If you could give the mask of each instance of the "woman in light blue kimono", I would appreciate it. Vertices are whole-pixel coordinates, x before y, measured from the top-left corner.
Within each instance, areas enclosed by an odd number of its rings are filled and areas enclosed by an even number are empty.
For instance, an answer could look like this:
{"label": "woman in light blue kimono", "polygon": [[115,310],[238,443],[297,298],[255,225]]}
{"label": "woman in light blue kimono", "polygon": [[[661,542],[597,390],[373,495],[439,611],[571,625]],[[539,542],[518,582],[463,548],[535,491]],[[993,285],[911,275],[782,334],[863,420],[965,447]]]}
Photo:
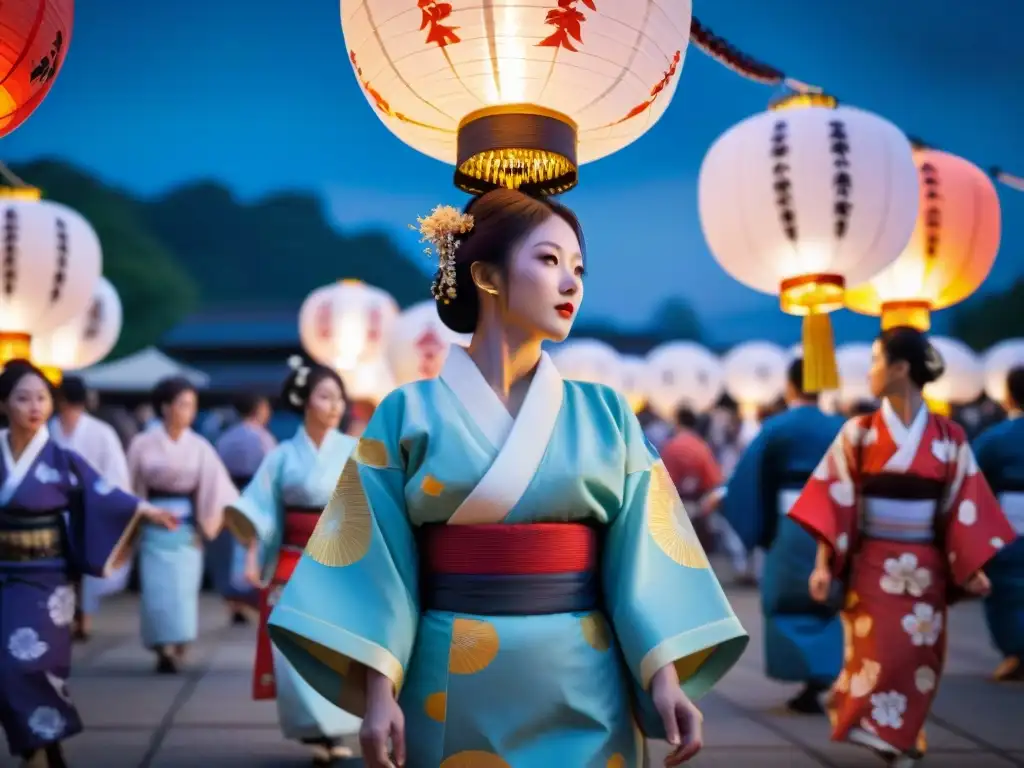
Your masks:
{"label": "woman in light blue kimono", "polygon": [[1004,514],[1019,537],[1000,550],[987,567],[986,571],[993,588],[984,603],[986,621],[993,643],[1004,658],[993,674],[994,679],[1001,682],[1024,680],[1024,420],[1021,416],[1024,405],[1024,368],[1017,368],[1008,373],[1007,384],[1009,419],[990,428],[976,439],[975,454],[980,468],[998,498]]}
{"label": "woman in light blue kimono", "polygon": [[364,717],[359,738],[366,766],[525,768],[642,765],[644,751],[642,733],[675,746],[666,764],[677,765],[695,755],[702,745],[701,716],[690,700],[705,694],[738,659],[748,640],[708,563],[670,478],[623,396],[602,385],[564,381],[540,344],[567,337],[583,293],[583,241],[577,218],[561,205],[509,190],[494,190],[471,201],[466,214],[442,206],[419,224],[441,258],[433,290],[441,318],[454,332],[475,334],[468,350],[453,345],[440,378],[403,386],[383,400],[367,427],[270,619],[271,640],[313,687],[354,715]]}
{"label": "woman in light blue kimono", "polygon": [[341,743],[342,736],[357,734],[359,720],[322,696],[303,680],[279,652],[272,650],[266,624],[270,611],[291,575],[314,528],[335,487],[336,479],[357,442],[338,430],[347,405],[344,386],[338,373],[324,366],[304,364],[299,358],[292,358],[293,371],[285,383],[282,399],[286,406],[303,416],[303,423],[293,437],[269,452],[241,496],[225,510],[225,526],[238,540],[249,544],[251,556],[247,574],[250,582],[261,587],[260,622],[253,682],[254,699],[276,699],[281,727],[286,738],[303,741],[311,747],[315,766],[352,755],[352,750]]}
{"label": "woman in light blue kimono", "polygon": [[154,388],[153,403],[161,419],[159,424],[138,434],[130,444],[127,456],[132,487],[137,495],[175,513],[180,523],[176,530],[169,531],[147,526],[142,532],[139,555],[139,568],[141,584],[141,632],[143,644],[157,655],[156,671],[161,674],[175,674],[198,630],[198,598],[203,570],[202,540],[212,541],[222,529],[224,507],[238,494],[223,463],[210,443],[191,429],[197,411],[198,399],[196,389],[186,378],[174,377],[162,381]]}
{"label": "woman in light blue kimono", "polygon": [[730,478],[721,505],[721,512],[748,552],[759,546],[766,552],[761,580],[761,604],[764,621],[764,652],[767,677],[777,680],[802,684],[802,689],[786,703],[791,711],[804,714],[825,714],[820,699],[841,671],[843,658],[843,630],[838,614],[842,598],[838,582],[834,586],[831,602],[820,603],[809,597],[807,583],[816,561],[817,544],[814,538],[786,515],[843,425],[843,418],[824,414],[818,406],[817,396],[803,391],[803,361],[799,357],[790,364],[786,393],[789,410],[765,420],[760,432],[746,448]]}

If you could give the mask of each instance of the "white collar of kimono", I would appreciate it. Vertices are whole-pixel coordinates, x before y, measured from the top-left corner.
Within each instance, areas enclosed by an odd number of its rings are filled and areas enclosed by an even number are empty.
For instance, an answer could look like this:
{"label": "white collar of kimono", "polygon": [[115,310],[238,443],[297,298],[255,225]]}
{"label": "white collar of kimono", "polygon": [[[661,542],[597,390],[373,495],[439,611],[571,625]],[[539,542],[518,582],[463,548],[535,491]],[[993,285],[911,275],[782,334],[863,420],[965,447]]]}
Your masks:
{"label": "white collar of kimono", "polygon": [[893,455],[885,464],[885,471],[907,471],[916,455],[928,421],[928,409],[922,403],[909,426],[905,424],[896,413],[888,399],[884,399],[880,410],[884,424],[892,439],[897,449]]}
{"label": "white collar of kimono", "polygon": [[50,435],[48,427],[44,424],[39,429],[27,445],[16,461],[11,448],[8,429],[0,429],[0,448],[6,473],[3,485],[0,489],[0,504],[8,503],[16,490],[24,479],[49,439]]}
{"label": "white collar of kimono", "polygon": [[539,467],[554,429],[564,396],[563,380],[547,353],[542,352],[535,374],[517,417],[513,419],[497,395],[491,388],[466,350],[453,344],[440,376],[497,452],[492,464],[473,490],[449,519],[448,524],[484,524],[502,522],[522,497]]}
{"label": "white collar of kimono", "polygon": [[307,431],[304,424],[300,424],[295,435],[296,439],[304,445],[315,454],[319,454],[323,450],[329,446],[331,442],[345,435],[336,429],[328,430],[319,447],[313,440]]}

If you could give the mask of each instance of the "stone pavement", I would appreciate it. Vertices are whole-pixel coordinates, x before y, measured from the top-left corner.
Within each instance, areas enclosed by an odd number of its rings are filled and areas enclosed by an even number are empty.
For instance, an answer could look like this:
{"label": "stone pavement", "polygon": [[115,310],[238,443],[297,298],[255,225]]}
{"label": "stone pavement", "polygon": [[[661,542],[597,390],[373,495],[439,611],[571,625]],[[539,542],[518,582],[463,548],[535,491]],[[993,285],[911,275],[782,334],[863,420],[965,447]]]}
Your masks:
{"label": "stone pavement", "polygon": [[[136,598],[124,595],[105,604],[92,642],[77,649],[71,689],[88,728],[67,744],[72,768],[300,768],[309,764],[301,747],[283,741],[277,729],[275,704],[250,700],[250,670],[253,657],[253,628],[227,628],[223,609],[214,598],[203,598],[201,638],[185,671],[175,678],[152,675],[153,658],[138,645]],[[735,608],[753,637],[747,654],[725,680],[700,703],[706,718],[706,748],[691,765],[701,768],[788,768],[876,766],[881,763],[864,751],[829,743],[825,718],[788,715],[781,706],[794,688],[769,682],[762,675],[759,615],[755,591],[730,590]],[[970,768],[1024,767],[1024,685],[997,686],[986,679],[998,659],[989,647],[978,604],[957,606],[951,618],[950,661],[928,732],[931,750],[924,766]],[[653,766],[659,765],[665,749],[655,744]],[[0,766],[9,764],[5,744],[0,743]],[[344,768],[354,768],[362,763],[352,759]]]}

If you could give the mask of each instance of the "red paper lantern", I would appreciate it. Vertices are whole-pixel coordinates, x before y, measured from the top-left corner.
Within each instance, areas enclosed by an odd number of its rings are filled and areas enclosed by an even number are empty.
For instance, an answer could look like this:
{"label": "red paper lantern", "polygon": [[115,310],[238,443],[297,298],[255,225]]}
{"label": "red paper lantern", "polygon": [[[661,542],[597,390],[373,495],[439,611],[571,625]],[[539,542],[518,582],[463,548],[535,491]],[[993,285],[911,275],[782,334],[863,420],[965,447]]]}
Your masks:
{"label": "red paper lantern", "polygon": [[0,137],[6,136],[26,120],[47,95],[63,64],[70,42],[74,11],[74,0],[0,0]]}

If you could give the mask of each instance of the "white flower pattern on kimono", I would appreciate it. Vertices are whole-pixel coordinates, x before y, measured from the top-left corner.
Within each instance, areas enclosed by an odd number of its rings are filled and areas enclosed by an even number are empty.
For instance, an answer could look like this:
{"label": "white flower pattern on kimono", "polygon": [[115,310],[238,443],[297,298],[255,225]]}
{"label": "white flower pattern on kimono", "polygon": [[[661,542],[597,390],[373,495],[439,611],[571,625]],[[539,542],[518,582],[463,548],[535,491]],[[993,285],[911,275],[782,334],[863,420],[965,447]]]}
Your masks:
{"label": "white flower pattern on kimono", "polygon": [[960,523],[966,526],[971,526],[977,521],[977,508],[973,501],[966,499],[959,504],[957,516]]}
{"label": "white flower pattern on kimono", "polygon": [[943,617],[941,613],[936,612],[932,605],[920,602],[913,605],[912,613],[904,616],[901,623],[904,630],[910,637],[913,646],[933,646],[937,641],[942,631]]}
{"label": "white flower pattern on kimono", "polygon": [[850,695],[856,698],[862,698],[872,692],[877,684],[881,668],[880,663],[874,660],[869,659],[865,659],[862,663],[861,669],[852,677],[850,687]]}
{"label": "white flower pattern on kimono", "polygon": [[34,734],[49,742],[56,741],[64,732],[66,728],[66,723],[65,719],[58,710],[52,707],[40,706],[33,711],[28,720],[28,725]]}
{"label": "white flower pattern on kimono", "polygon": [[68,626],[74,618],[76,604],[75,591],[69,586],[58,586],[48,598],[47,607],[50,617],[55,626],[60,627]]}
{"label": "white flower pattern on kimono", "polygon": [[37,660],[49,650],[49,645],[41,639],[36,631],[29,627],[23,627],[15,630],[10,636],[8,642],[8,649],[12,657],[19,661],[26,662]]}
{"label": "white flower pattern on kimono", "polygon": [[918,691],[923,694],[927,694],[936,688],[937,677],[936,673],[931,667],[923,666],[917,669],[915,673],[915,685]]}
{"label": "white flower pattern on kimono", "polygon": [[843,507],[849,507],[853,505],[855,494],[854,486],[851,482],[843,481],[837,481],[830,484],[829,489],[830,496],[835,503]]}
{"label": "white flower pattern on kimono", "polygon": [[61,473],[44,462],[39,462],[36,467],[34,474],[36,480],[43,484],[48,484],[61,482]]}
{"label": "white flower pattern on kimono", "polygon": [[102,477],[97,479],[94,485],[94,490],[98,495],[103,496],[109,495],[113,490],[113,486]]}
{"label": "white flower pattern on kimono", "polygon": [[879,727],[887,727],[898,731],[903,725],[903,715],[906,711],[907,697],[895,690],[883,693],[877,693],[871,696],[872,712],[872,718]]}
{"label": "white flower pattern on kimono", "polygon": [[999,537],[994,537],[990,540],[990,544],[994,549],[999,550],[1005,546],[1005,542]]}
{"label": "white flower pattern on kimono", "polygon": [[836,546],[840,553],[845,553],[848,548],[848,536],[845,532],[838,535],[836,541]]}
{"label": "white flower pattern on kimono", "polygon": [[939,461],[943,463],[948,463],[952,462],[957,458],[958,448],[957,443],[951,440],[933,440],[931,444],[931,451],[934,457]]}
{"label": "white flower pattern on kimono", "polygon": [[865,433],[861,443],[864,446],[874,445],[878,439],[878,433],[876,427],[872,427]]}
{"label": "white flower pattern on kimono", "polygon": [[883,567],[884,573],[880,580],[880,586],[883,591],[889,594],[896,595],[909,594],[914,597],[921,597],[933,581],[930,571],[926,568],[919,567],[917,555],[910,553],[903,553],[897,558],[889,558],[885,560]]}

